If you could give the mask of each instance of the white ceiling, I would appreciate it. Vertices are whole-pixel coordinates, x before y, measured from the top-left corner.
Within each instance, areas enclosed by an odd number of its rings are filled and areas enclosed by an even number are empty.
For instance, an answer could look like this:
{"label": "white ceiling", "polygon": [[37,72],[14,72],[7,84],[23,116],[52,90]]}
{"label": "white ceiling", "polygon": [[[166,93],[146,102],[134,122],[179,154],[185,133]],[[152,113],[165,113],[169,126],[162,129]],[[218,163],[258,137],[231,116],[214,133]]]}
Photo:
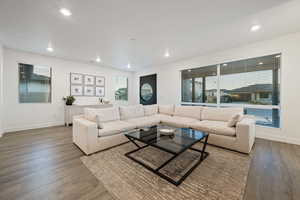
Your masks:
{"label": "white ceiling", "polygon": [[[127,65],[130,61],[133,71],[141,68],[155,66],[209,52],[229,48],[259,40],[268,39],[283,34],[300,30],[300,0],[286,0],[209,0],[106,0],[0,0],[0,40],[6,47],[75,60],[89,62],[99,55],[102,60],[102,64],[112,67],[127,70]],[[63,7],[70,9],[73,15],[69,17],[62,16],[58,10]],[[254,33],[248,31],[253,24],[260,24],[262,29]],[[53,45],[54,52],[50,53],[45,50],[50,40]],[[169,48],[170,58],[164,58],[164,52]]]}

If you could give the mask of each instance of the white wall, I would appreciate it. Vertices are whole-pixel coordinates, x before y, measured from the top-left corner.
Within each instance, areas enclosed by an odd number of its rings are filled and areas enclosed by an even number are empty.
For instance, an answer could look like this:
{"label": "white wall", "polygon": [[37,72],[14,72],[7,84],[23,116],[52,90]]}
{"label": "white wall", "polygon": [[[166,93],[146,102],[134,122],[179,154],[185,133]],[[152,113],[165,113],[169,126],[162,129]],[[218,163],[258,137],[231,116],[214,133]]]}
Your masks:
{"label": "white wall", "polygon": [[2,137],[3,129],[3,47],[1,43],[0,44],[0,137]]}
{"label": "white wall", "polygon": [[[106,85],[105,98],[114,103],[119,103],[114,101],[114,90],[115,86],[114,79],[115,76],[126,76],[129,80],[129,103],[133,100],[132,95],[132,83],[133,73],[95,65],[69,61],[65,60],[28,53],[4,48],[4,109],[3,128],[5,132],[15,131],[19,130],[57,125],[62,125],[64,122],[64,103],[62,100],[63,96],[70,95],[70,84],[69,80],[70,72],[104,76],[106,77]],[[52,103],[34,103],[20,104],[18,97],[18,63],[24,63],[47,66],[52,67]],[[87,104],[98,103],[98,97],[76,97],[76,102],[74,103]]]}
{"label": "white wall", "polygon": [[282,71],[281,78],[282,82],[281,89],[281,106],[282,110],[281,121],[281,129],[261,127],[257,127],[257,136],[263,138],[281,141],[291,143],[300,144],[300,133],[299,129],[300,117],[300,82],[300,33],[294,33],[270,40],[247,45],[242,47],[226,50],[172,63],[159,66],[150,67],[135,74],[135,87],[134,91],[135,103],[139,103],[139,76],[156,73],[158,78],[157,82],[158,104],[180,104],[181,98],[181,81],[180,70],[191,68],[204,66],[237,60],[273,54],[278,53],[282,53],[282,63],[281,67]]}

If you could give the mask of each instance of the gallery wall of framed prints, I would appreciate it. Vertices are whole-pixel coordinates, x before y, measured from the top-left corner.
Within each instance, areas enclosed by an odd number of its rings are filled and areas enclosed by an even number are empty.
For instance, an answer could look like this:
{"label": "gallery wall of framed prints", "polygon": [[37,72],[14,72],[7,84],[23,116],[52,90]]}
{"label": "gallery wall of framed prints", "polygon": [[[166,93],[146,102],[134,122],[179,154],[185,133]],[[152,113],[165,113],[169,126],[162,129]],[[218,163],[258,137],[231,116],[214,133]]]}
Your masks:
{"label": "gallery wall of framed prints", "polygon": [[84,74],[76,73],[70,73],[70,95],[74,96],[78,96],[97,97],[104,97],[105,95],[105,77],[101,76],[96,76]]}

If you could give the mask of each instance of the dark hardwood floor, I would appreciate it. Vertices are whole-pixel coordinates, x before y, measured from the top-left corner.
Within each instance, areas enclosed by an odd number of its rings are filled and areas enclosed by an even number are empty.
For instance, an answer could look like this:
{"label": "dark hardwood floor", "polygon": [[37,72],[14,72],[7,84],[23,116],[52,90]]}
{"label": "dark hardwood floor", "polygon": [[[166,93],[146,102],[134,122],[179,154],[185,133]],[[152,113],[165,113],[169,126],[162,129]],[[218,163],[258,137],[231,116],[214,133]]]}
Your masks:
{"label": "dark hardwood floor", "polygon": [[[61,127],[47,128],[23,131],[6,134],[0,139],[0,200],[13,199],[26,199],[30,200],[53,199],[79,199],[84,200],[93,199],[110,200],[114,199],[105,189],[102,184],[98,181],[82,163],[79,158],[84,154],[72,143],[71,132],[71,128]],[[246,200],[296,200],[300,199],[300,146],[257,139],[255,145],[244,198]]]}

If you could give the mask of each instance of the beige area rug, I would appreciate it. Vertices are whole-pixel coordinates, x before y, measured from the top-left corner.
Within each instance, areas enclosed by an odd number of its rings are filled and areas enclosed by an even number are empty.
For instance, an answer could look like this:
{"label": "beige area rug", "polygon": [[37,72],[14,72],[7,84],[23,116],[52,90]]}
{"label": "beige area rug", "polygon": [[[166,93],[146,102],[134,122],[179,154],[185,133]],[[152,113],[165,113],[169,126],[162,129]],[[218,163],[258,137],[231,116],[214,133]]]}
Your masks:
{"label": "beige area rug", "polygon": [[[90,156],[85,156],[80,159],[87,167],[104,185],[111,194],[121,200],[201,200],[242,200],[245,187],[251,159],[250,156],[234,152],[211,146],[207,146],[207,151],[211,154],[177,187],[161,178],[125,156],[124,154],[136,148],[131,142]],[[178,178],[185,168],[192,164],[191,158],[195,156],[194,151],[187,151],[174,160],[161,171],[173,178]],[[152,147],[148,147],[140,151],[131,155],[151,165],[156,166],[168,159],[169,154]],[[198,144],[193,147],[200,149],[203,144]]]}

